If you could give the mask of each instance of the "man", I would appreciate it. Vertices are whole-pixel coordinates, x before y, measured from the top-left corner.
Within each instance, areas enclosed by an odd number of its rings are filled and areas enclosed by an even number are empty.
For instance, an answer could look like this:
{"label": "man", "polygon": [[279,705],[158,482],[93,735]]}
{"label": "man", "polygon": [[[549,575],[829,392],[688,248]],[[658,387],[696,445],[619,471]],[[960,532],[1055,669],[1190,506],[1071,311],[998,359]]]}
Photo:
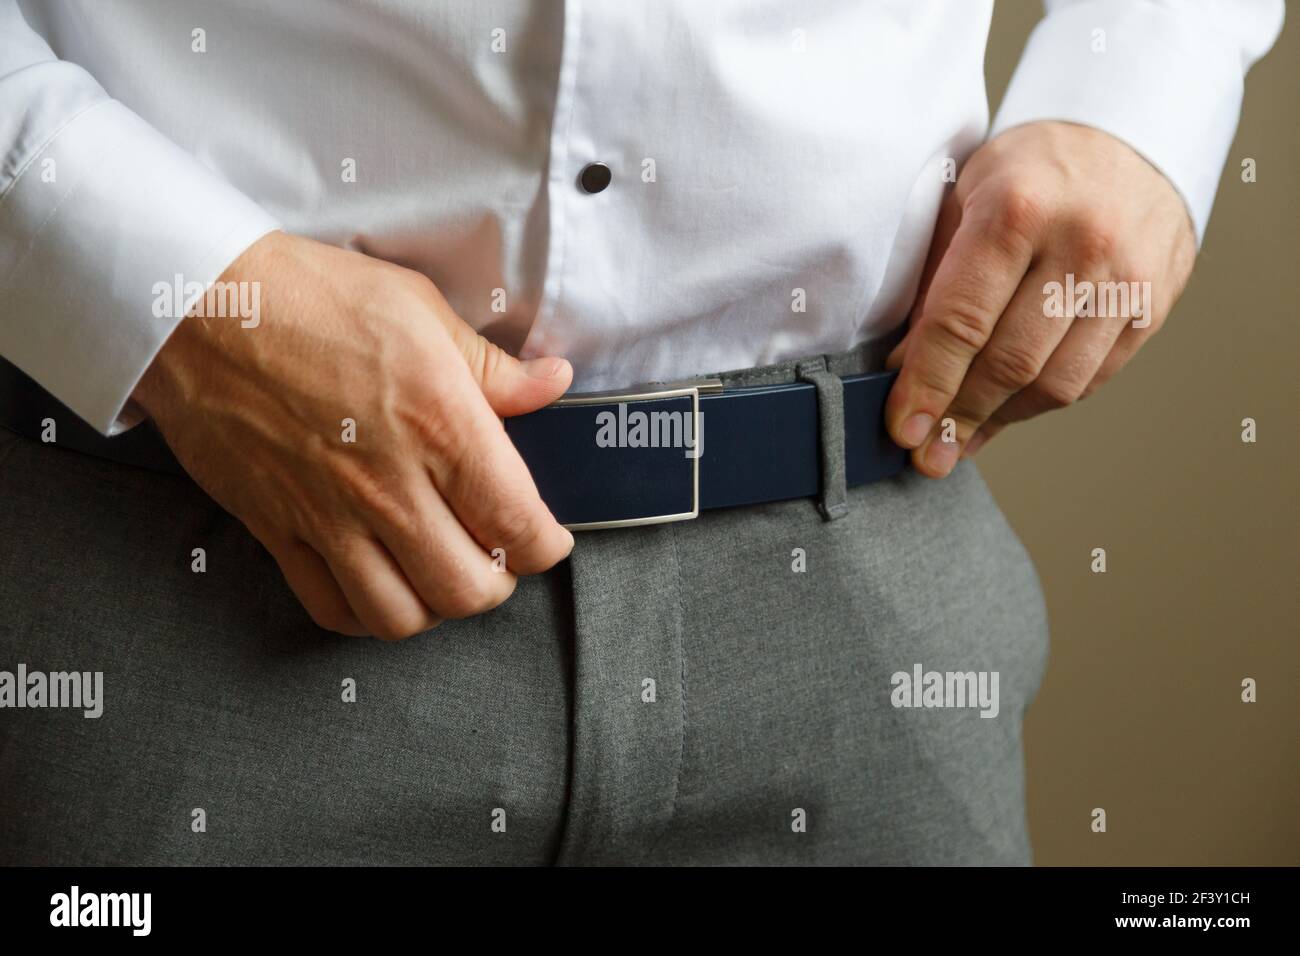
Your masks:
{"label": "man", "polygon": [[[989,3],[510,3],[0,3],[0,352],[12,365],[0,480],[0,664],[28,675],[102,675],[101,716],[54,708],[27,675],[0,716],[0,841],[4,862],[1027,863],[1019,725],[1046,663],[1046,625],[1034,570],[970,463],[960,463],[1008,424],[1079,399],[1109,379],[1161,325],[1186,281],[1239,113],[1243,73],[1279,32],[1281,3],[1050,2],[990,131],[981,77]],[[647,409],[684,416],[671,457],[625,423]],[[189,478],[156,467],[155,426]],[[555,406],[561,396],[603,389],[622,394]]]}

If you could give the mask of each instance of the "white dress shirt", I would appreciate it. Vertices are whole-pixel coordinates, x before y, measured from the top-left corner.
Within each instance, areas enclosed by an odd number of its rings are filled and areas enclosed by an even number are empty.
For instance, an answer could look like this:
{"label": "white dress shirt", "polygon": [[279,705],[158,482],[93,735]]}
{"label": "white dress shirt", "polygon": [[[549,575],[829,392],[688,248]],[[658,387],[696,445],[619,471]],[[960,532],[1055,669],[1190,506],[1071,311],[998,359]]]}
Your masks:
{"label": "white dress shirt", "polygon": [[[131,424],[130,392],[183,313],[154,315],[157,283],[213,281],[243,249],[276,226],[399,263],[427,274],[469,324],[523,357],[559,353],[574,362],[577,388],[615,387],[846,349],[892,330],[908,312],[948,177],[990,132],[982,68],[992,0],[531,0],[0,0],[0,352],[105,434]],[[1128,142],[1174,182],[1202,236],[1239,113],[1245,70],[1274,42],[1283,18],[1282,0],[1057,0],[1032,37],[992,131],[1039,119],[1063,119],[1098,127]],[[591,194],[578,184],[583,167],[596,161],[613,170],[609,187]]]}

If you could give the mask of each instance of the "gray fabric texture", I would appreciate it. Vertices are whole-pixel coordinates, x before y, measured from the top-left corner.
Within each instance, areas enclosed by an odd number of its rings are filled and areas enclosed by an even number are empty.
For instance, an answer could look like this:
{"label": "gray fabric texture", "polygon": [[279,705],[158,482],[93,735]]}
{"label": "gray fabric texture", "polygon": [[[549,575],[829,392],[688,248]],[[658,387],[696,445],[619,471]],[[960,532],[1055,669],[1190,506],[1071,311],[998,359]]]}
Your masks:
{"label": "gray fabric texture", "polygon": [[847,476],[845,456],[844,405],[844,387],[841,377],[829,371],[824,357],[800,363],[796,370],[799,378],[813,384],[817,392],[821,486],[818,507],[824,519],[833,520],[847,515]]}
{"label": "gray fabric texture", "polygon": [[[941,483],[906,475],[848,491],[845,517],[825,522],[811,499],[706,513],[690,523],[580,534],[572,558],[547,574],[526,578],[502,608],[396,644],[341,637],[315,629],[255,539],[189,482],[33,443],[0,429],[0,669],[104,671],[104,713],[92,720],[73,710],[0,709],[0,863],[9,864],[761,864],[1023,864],[1030,860],[1023,806],[1021,719],[1041,680],[1048,645],[1044,609],[1033,567],[973,467],[965,463]],[[891,704],[891,676],[920,662],[926,669],[1000,672],[1000,713],[988,720],[973,709],[898,709]],[[207,571],[191,571],[191,551],[206,549]],[[341,700],[344,679],[356,680],[356,703]],[[195,807],[206,813],[206,833],[191,830]],[[505,832],[493,830],[494,811],[504,811]]]}

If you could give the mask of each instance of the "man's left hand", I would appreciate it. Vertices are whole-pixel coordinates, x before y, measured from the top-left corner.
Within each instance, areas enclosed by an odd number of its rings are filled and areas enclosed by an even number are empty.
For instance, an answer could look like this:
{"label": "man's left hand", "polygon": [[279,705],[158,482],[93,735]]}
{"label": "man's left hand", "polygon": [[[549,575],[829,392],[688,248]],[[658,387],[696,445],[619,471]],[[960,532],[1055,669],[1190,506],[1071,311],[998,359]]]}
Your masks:
{"label": "man's left hand", "polygon": [[[1183,200],[1167,179],[1126,144],[1096,129],[1060,122],[1036,122],[1007,130],[972,154],[942,208],[907,335],[888,360],[902,370],[888,401],[886,420],[893,439],[911,450],[914,467],[929,477],[941,477],[1008,424],[1074,403],[1111,378],[1160,327],[1189,278],[1196,250],[1194,230]],[[1085,297],[1086,282],[1093,285],[1090,306]]]}

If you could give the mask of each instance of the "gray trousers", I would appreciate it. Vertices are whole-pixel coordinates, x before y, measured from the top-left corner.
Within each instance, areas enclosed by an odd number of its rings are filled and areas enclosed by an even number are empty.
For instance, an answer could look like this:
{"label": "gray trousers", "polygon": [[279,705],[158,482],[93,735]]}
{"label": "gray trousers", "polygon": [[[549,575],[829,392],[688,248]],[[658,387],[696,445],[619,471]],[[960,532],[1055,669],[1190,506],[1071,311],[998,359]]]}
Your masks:
{"label": "gray trousers", "polygon": [[[0,708],[0,864],[1024,864],[1030,860],[1024,813],[1020,723],[1044,671],[1048,633],[1038,581],[1024,551],[970,463],[938,483],[911,474],[849,491],[848,516],[827,522],[810,499],[707,513],[694,522],[580,534],[572,558],[547,574],[521,579],[514,597],[495,611],[395,644],[343,637],[315,629],[256,540],[191,483],[28,441],[0,428],[0,671],[103,672],[102,717],[67,708]],[[921,688],[905,692],[893,675],[913,673],[997,672],[998,713],[967,706],[921,706]],[[206,571],[192,571],[195,547],[206,552]]]}

